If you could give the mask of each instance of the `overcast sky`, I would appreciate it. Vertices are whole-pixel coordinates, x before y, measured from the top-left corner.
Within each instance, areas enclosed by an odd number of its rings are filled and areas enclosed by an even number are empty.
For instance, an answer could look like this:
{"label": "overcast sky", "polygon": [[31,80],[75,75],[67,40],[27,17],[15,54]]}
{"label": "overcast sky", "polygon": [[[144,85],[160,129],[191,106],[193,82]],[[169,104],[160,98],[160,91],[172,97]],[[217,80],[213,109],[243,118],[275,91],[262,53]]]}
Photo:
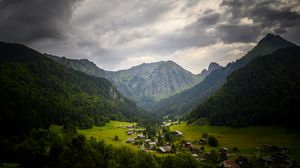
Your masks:
{"label": "overcast sky", "polygon": [[300,0],[295,0],[0,0],[0,41],[18,42],[28,45],[41,52],[72,58],[85,58],[94,62],[101,68],[108,70],[114,70],[125,69],[146,62],[154,62],[164,60],[172,60],[193,73],[198,73],[211,62],[217,62],[224,65],[242,56],[256,44],[258,40],[268,33],[275,33],[299,45],[300,41]]}

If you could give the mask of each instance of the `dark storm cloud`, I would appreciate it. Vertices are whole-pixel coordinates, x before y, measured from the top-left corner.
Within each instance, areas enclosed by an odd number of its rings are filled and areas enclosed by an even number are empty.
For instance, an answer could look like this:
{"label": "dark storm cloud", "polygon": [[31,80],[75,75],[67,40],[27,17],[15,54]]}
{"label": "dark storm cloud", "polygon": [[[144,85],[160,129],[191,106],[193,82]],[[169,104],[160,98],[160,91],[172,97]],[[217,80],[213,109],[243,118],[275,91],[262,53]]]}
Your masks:
{"label": "dark storm cloud", "polygon": [[19,42],[31,42],[36,40],[48,38],[53,39],[61,39],[65,37],[65,33],[68,21],[69,21],[72,15],[72,11],[79,0],[0,0],[0,40]]}
{"label": "dark storm cloud", "polygon": [[[239,0],[222,0],[221,7],[226,9],[224,14],[228,16],[228,22],[227,26],[221,25],[216,28],[222,33],[222,40],[229,43],[236,42],[255,42],[259,36],[259,35],[268,33],[269,32],[275,33],[281,35],[285,35],[289,31],[296,31],[300,33],[300,28],[295,28],[300,20],[300,10],[299,12],[300,2],[297,0],[288,0],[284,1],[276,0],[260,0],[262,1],[250,0],[245,1]],[[244,18],[250,19],[254,22],[252,24],[247,26],[238,24]]]}
{"label": "dark storm cloud", "polygon": [[[147,61],[160,61],[164,58],[173,59],[178,52],[187,64],[193,63],[196,71],[200,71],[202,67],[197,66],[197,59],[202,62],[209,61],[218,61],[209,58],[213,57],[225,62],[232,61],[252,46],[263,36],[268,33],[276,33],[293,42],[300,44],[300,0],[176,0],[49,0],[0,0],[0,40],[15,42],[20,42],[40,51],[73,58],[86,58],[91,60],[101,67],[114,70],[135,65]],[[231,55],[231,49],[237,54],[227,59],[216,56],[223,55]],[[187,52],[194,53],[200,56],[188,57]]]}
{"label": "dark storm cloud", "polygon": [[206,15],[200,18],[197,22],[200,24],[207,26],[215,25],[220,19],[220,14],[218,13],[211,13],[208,15]]}
{"label": "dark storm cloud", "polygon": [[252,25],[220,25],[219,27],[218,25],[218,30],[221,32],[220,35],[221,40],[226,43],[231,43],[238,42],[245,43],[254,42],[260,34],[260,30],[258,26]]}
{"label": "dark storm cloud", "polygon": [[160,36],[157,40],[157,43],[151,46],[147,46],[147,48],[154,48],[159,51],[162,52],[162,51],[167,53],[170,52],[175,52],[173,51],[194,47],[202,47],[210,45],[216,43],[218,39],[217,34],[213,32],[209,33],[207,33],[207,29],[214,27],[218,22],[220,18],[220,14],[213,11],[204,11],[204,13],[199,19],[192,23],[186,26],[182,29],[174,33],[174,32]]}

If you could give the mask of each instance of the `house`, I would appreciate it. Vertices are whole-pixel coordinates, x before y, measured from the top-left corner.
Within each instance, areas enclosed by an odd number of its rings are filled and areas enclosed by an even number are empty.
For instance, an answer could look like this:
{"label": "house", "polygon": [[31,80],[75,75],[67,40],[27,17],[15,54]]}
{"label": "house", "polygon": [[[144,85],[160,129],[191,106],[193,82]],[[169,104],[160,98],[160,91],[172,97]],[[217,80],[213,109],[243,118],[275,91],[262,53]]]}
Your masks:
{"label": "house", "polygon": [[144,131],[141,129],[137,129],[136,132],[138,133],[142,133]]}
{"label": "house", "polygon": [[237,163],[236,164],[234,160],[226,160],[222,162],[218,165],[221,167],[226,168],[240,168],[240,167]]}
{"label": "house", "polygon": [[135,138],[128,138],[126,142],[128,143],[132,143],[135,142]]}
{"label": "house", "polygon": [[263,164],[264,166],[269,167],[291,167],[289,166],[293,165],[293,161],[291,157],[287,154],[283,153],[277,153],[271,156],[266,156],[259,159],[259,162]]}
{"label": "house", "polygon": [[140,133],[137,137],[137,139],[144,139],[145,137],[145,135],[141,134]]}
{"label": "house", "polygon": [[181,143],[182,147],[187,148],[191,148],[192,147],[192,143],[190,141],[182,140]]}
{"label": "house", "polygon": [[149,142],[153,141],[151,139],[147,139],[143,141],[147,144],[149,144]]}
{"label": "house", "polygon": [[219,150],[220,157],[220,161],[223,161],[228,159],[228,150],[229,152],[228,148],[224,148],[224,147]]}
{"label": "house", "polygon": [[147,143],[149,144],[149,149],[154,149],[156,146],[157,142],[154,141],[152,142]]}
{"label": "house", "polygon": [[171,151],[171,146],[162,146],[164,147],[159,147],[159,150],[163,153],[170,153]]}
{"label": "house", "polygon": [[178,130],[176,130],[175,133],[176,136],[182,136],[184,134]]}
{"label": "house", "polygon": [[131,126],[127,126],[127,128],[132,129],[134,128],[134,125],[129,125]]}
{"label": "house", "polygon": [[197,154],[200,154],[204,152],[204,148],[202,147],[203,148],[199,147],[194,147],[194,146],[190,148],[190,150]]}
{"label": "house", "polygon": [[222,148],[221,148],[219,152],[221,153],[219,154],[226,154],[227,156],[229,149],[224,147]]}
{"label": "house", "polygon": [[126,133],[129,135],[133,135],[135,132],[131,130]]}
{"label": "house", "polygon": [[199,155],[197,154],[192,154],[192,158],[193,157],[198,160],[199,159]]}
{"label": "house", "polygon": [[163,125],[166,127],[173,125],[171,123],[167,123]]}
{"label": "house", "polygon": [[127,135],[128,134],[129,135],[133,135],[135,132],[133,128],[132,128],[128,129]]}
{"label": "house", "polygon": [[201,138],[199,141],[199,144],[202,145],[206,145],[207,144],[207,140],[205,138]]}

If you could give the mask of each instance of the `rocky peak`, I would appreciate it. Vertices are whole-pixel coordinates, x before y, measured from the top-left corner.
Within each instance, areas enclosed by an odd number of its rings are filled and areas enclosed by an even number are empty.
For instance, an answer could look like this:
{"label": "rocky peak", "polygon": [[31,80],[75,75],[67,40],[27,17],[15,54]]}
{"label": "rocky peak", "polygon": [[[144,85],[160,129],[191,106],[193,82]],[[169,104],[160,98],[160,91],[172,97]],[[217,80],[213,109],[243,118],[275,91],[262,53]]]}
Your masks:
{"label": "rocky peak", "polygon": [[218,64],[219,63],[214,62],[212,62],[209,64],[208,71],[207,69],[203,69],[199,75],[199,76],[203,77],[203,78],[207,76],[212,72],[217,69],[221,68],[223,67]]}

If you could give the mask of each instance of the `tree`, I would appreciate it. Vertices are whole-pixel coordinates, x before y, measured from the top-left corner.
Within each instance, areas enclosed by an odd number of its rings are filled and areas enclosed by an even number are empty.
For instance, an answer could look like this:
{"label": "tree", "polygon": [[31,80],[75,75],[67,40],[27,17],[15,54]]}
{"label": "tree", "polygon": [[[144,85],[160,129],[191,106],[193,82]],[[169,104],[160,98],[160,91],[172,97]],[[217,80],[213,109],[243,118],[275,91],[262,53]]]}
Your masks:
{"label": "tree", "polygon": [[68,135],[73,136],[77,134],[77,132],[76,128],[73,124],[67,123],[66,122],[63,126],[63,132]]}
{"label": "tree", "polygon": [[166,133],[165,132],[165,137],[166,141],[171,142],[169,143],[173,142],[174,138],[172,133],[170,132]]}
{"label": "tree", "polygon": [[208,132],[207,134],[206,132],[202,134],[202,138],[208,138]]}
{"label": "tree", "polygon": [[175,153],[176,153],[176,148],[174,144],[175,143],[172,143],[171,148],[172,148],[172,152]]}
{"label": "tree", "polygon": [[211,134],[208,138],[208,144],[213,147],[216,147],[220,144],[219,143],[216,137],[212,135]]}
{"label": "tree", "polygon": [[113,137],[113,140],[118,141],[119,139],[118,135],[115,135],[114,139]]}
{"label": "tree", "polygon": [[218,161],[218,155],[216,151],[216,150],[213,149],[209,152],[211,153],[207,156],[207,160],[212,161],[210,162],[217,163]]}

